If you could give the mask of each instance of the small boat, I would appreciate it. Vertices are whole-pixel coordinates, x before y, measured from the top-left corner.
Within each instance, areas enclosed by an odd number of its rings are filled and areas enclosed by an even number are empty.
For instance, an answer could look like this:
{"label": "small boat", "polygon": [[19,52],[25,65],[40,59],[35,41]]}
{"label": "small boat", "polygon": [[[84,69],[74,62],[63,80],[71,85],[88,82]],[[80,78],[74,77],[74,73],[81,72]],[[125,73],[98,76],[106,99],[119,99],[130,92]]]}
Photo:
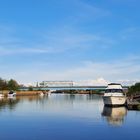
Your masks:
{"label": "small boat", "polygon": [[4,96],[4,95],[0,93],[0,98],[3,98]]}
{"label": "small boat", "polygon": [[42,92],[39,93],[40,96],[44,96],[44,93]]}
{"label": "small boat", "polygon": [[110,83],[112,84],[108,84],[108,86],[105,91],[103,98],[103,101],[105,105],[112,106],[116,106],[125,105],[126,101],[126,96],[123,91],[123,89],[121,85],[122,84]]}
{"label": "small boat", "polygon": [[16,96],[16,93],[14,91],[11,91],[8,93],[8,97],[11,98]]}

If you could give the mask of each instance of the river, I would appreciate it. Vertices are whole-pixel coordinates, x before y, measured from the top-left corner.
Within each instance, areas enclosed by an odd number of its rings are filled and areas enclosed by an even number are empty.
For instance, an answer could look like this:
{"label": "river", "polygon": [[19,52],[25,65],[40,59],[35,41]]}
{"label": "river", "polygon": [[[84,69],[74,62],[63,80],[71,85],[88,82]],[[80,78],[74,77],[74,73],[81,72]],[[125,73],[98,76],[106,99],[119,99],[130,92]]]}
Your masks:
{"label": "river", "polygon": [[117,140],[123,140],[125,139],[130,140],[139,139],[140,121],[140,111],[129,111],[124,107],[115,107],[117,108],[104,107],[102,97],[98,95],[81,95],[59,94],[52,94],[49,96],[44,96],[42,97],[36,96],[18,97],[10,99],[6,98],[0,99],[0,139],[3,140],[48,140],[106,140],[110,139]]}

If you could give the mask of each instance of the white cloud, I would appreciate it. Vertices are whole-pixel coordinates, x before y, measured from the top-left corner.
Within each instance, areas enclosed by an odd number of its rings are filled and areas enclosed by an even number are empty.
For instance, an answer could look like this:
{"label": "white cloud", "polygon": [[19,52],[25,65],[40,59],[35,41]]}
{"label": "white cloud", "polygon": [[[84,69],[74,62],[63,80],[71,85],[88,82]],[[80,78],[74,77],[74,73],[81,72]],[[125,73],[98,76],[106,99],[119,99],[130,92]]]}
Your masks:
{"label": "white cloud", "polygon": [[99,78],[95,80],[84,80],[78,81],[74,81],[74,86],[86,86],[84,85],[89,86],[105,86],[109,83],[111,83],[103,78]]}
{"label": "white cloud", "polygon": [[47,49],[43,48],[27,48],[13,47],[1,47],[0,45],[0,54],[1,56],[6,55],[10,55],[21,54],[25,54],[27,53],[34,54],[47,53],[51,52]]}
{"label": "white cloud", "polygon": [[140,78],[138,79],[133,79],[131,80],[127,79],[117,80],[117,82],[122,84],[123,85],[129,85],[127,86],[133,85],[138,82],[140,82]]}
{"label": "white cloud", "polygon": [[66,69],[61,68],[52,69],[49,64],[45,69],[43,65],[39,65],[38,66],[39,62],[33,65],[20,69],[16,70],[16,72],[15,73],[12,69],[11,71],[13,72],[7,72],[5,76],[4,73],[0,73],[3,75],[8,78],[12,77],[20,81],[20,83],[25,83],[40,82],[44,80],[70,80],[74,81],[78,84],[85,85],[83,84],[92,85],[105,85],[110,82],[118,82],[123,84],[124,85],[129,85],[134,83],[140,81],[139,70],[140,72],[140,65],[137,65],[137,61],[139,61],[140,59],[139,57],[129,57],[129,58],[116,61],[104,62],[100,63],[102,62],[95,63],[91,61],[85,62],[84,62],[79,66],[70,66]]}

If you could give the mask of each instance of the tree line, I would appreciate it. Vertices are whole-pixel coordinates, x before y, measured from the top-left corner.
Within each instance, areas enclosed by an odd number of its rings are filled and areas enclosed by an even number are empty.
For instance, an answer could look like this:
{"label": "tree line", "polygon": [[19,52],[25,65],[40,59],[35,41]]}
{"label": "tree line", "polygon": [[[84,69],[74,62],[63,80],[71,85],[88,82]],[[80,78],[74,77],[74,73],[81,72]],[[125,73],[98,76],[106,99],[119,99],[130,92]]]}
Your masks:
{"label": "tree line", "polygon": [[136,83],[135,85],[131,86],[128,90],[128,95],[139,94],[140,94],[140,83]]}
{"label": "tree line", "polygon": [[20,86],[19,85],[17,81],[13,79],[8,80],[8,81],[4,79],[0,78],[0,90],[18,90]]}

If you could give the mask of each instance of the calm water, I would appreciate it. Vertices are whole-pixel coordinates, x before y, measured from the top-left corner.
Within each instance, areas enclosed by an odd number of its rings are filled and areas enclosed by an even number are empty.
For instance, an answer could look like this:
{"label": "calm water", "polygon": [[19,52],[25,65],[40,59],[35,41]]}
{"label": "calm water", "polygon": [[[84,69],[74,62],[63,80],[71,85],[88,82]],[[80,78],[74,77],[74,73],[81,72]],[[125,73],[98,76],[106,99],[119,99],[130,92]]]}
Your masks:
{"label": "calm water", "polygon": [[1,99],[0,104],[0,139],[3,140],[28,140],[26,139],[33,140],[106,140],[110,139],[123,140],[125,139],[130,140],[139,139],[140,125],[140,111],[127,111],[125,107],[115,108],[108,108],[103,106],[102,97],[95,95],[65,95],[61,94],[59,95],[53,94],[48,97],[22,97],[14,99]]}

